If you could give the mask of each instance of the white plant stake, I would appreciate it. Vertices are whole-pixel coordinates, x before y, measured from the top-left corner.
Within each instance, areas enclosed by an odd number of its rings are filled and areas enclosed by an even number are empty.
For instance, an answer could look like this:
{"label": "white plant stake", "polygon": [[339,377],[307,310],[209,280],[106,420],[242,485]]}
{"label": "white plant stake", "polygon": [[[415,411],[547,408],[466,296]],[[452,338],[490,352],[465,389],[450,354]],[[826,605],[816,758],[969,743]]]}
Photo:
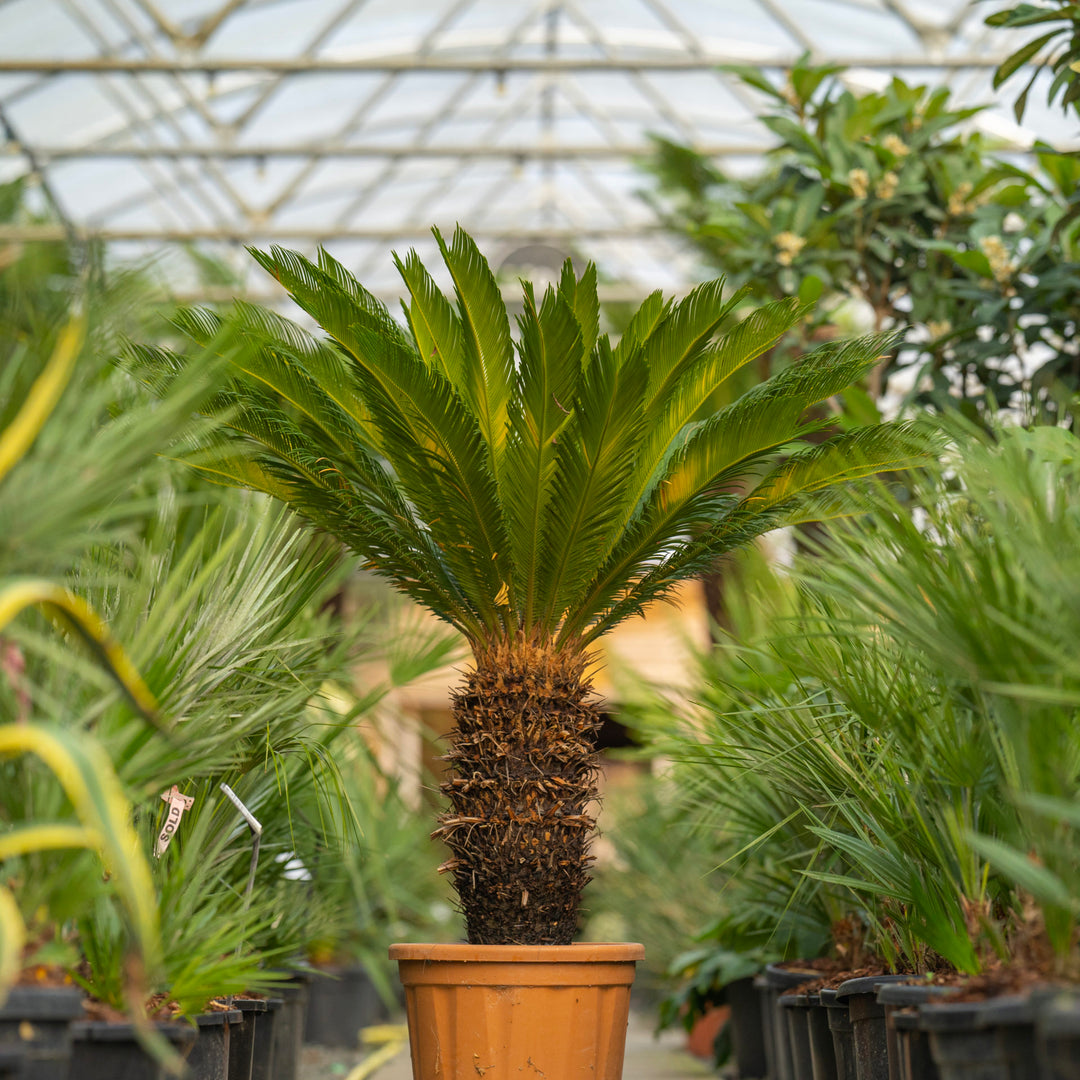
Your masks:
{"label": "white plant stake", "polygon": [[247,823],[253,836],[251,861],[248,881],[245,890],[244,909],[249,905],[253,889],[261,840],[262,827],[260,823],[227,784],[220,782],[219,787],[236,807]]}
{"label": "white plant stake", "polygon": [[178,786],[174,784],[170,790],[161,794],[161,799],[169,804],[168,814],[156,841],[154,853],[156,858],[160,858],[167,849],[173,837],[179,826],[183,813],[191,807],[195,799],[179,793]]}

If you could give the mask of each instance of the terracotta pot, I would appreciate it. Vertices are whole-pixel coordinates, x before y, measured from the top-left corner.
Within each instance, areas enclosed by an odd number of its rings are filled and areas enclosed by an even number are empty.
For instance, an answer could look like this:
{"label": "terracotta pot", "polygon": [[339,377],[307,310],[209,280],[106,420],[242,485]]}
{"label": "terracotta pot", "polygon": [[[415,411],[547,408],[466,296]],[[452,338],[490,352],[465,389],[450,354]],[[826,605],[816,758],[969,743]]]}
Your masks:
{"label": "terracotta pot", "polygon": [[722,1029],[728,1024],[730,1017],[730,1009],[727,1005],[718,1006],[710,1005],[694,1023],[686,1038],[686,1051],[696,1058],[711,1062],[716,1058],[715,1043]]}
{"label": "terracotta pot", "polygon": [[641,944],[586,944],[561,946],[513,946],[402,944],[390,946],[390,958],[397,961],[405,993],[414,1080],[473,1080],[491,1070],[491,1076],[550,1077],[567,1080],[621,1080],[631,987],[635,974],[635,962],[645,957]]}

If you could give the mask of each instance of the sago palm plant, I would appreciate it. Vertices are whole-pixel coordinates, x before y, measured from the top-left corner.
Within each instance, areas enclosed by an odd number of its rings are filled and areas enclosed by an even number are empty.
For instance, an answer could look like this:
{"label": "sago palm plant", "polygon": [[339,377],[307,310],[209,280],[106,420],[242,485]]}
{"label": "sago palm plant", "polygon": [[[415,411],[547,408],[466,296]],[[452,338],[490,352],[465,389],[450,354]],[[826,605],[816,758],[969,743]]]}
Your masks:
{"label": "sago palm plant", "polygon": [[[318,338],[275,314],[239,302],[231,316],[189,311],[178,323],[196,342],[232,351],[238,334],[248,348],[234,354],[233,380],[220,399],[232,432],[198,460],[206,475],[271,493],[363,555],[369,567],[465,634],[476,663],[453,698],[452,774],[442,787],[450,802],[437,831],[453,853],[448,861],[473,943],[567,944],[575,932],[580,893],[588,878],[591,806],[596,794],[592,736],[599,717],[588,680],[589,650],[600,636],[766,529],[839,508],[836,493],[846,481],[916,461],[920,452],[909,431],[884,427],[843,434],[815,447],[796,449],[807,407],[840,392],[870,368],[891,344],[880,336],[829,344],[717,412],[708,408],[715,392],[805,315],[796,300],[772,303],[736,321],[742,294],[723,298],[723,281],[704,283],[678,304],[655,293],[644,301],[616,346],[600,333],[595,267],[577,277],[568,262],[558,283],[538,298],[526,282],[515,336],[492,271],[470,238],[459,229],[448,244],[435,232],[453,285],[454,299],[445,298],[414,252],[396,262],[410,296],[403,326],[335,260],[322,251],[316,263],[282,249],[252,253],[327,334]],[[182,361],[160,350],[141,349],[136,356],[159,370]]]}

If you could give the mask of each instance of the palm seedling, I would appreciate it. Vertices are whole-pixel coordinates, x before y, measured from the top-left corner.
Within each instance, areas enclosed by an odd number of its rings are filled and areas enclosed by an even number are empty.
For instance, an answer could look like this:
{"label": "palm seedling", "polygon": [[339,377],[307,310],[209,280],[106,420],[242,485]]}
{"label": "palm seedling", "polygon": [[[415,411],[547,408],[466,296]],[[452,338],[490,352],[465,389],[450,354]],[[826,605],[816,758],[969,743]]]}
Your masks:
{"label": "palm seedling", "polygon": [[[449,244],[436,232],[455,298],[444,297],[414,252],[396,262],[409,293],[404,327],[325,251],[315,263],[283,249],[252,253],[326,333],[319,338],[271,312],[240,303],[228,318],[206,311],[184,312],[178,323],[197,343],[234,349],[233,379],[219,399],[232,432],[196,457],[200,469],[223,482],[268,491],[363,555],[369,567],[462,632],[476,661],[453,699],[452,774],[442,787],[450,802],[436,831],[452,852],[448,862],[473,943],[561,944],[572,940],[588,868],[596,767],[591,746],[598,713],[588,679],[589,651],[598,638],[728,552],[777,525],[838,510],[837,491],[850,480],[917,461],[921,451],[906,429],[882,427],[846,433],[813,448],[792,446],[809,429],[803,413],[858,380],[891,344],[881,336],[828,344],[716,412],[709,409],[715,392],[805,315],[797,300],[774,302],[736,321],[743,294],[723,298],[723,281],[704,283],[678,304],[653,294],[642,304],[616,346],[600,333],[595,267],[577,277],[570,265],[540,299],[526,282],[515,336],[493,274],[470,238],[459,229]],[[163,350],[139,349],[137,359],[158,369],[183,362]]]}

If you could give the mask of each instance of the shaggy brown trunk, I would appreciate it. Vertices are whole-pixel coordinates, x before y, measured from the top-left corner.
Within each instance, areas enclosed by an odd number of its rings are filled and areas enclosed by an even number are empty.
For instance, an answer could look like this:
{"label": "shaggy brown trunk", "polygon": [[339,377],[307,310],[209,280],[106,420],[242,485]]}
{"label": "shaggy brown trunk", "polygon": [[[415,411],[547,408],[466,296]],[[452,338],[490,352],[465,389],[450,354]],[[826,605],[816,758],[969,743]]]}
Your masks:
{"label": "shaggy brown trunk", "polygon": [[445,841],[454,855],[443,867],[451,873],[466,919],[469,942],[476,944],[570,944],[576,931],[580,896],[589,879],[589,842],[595,820],[586,811],[597,793],[593,741],[600,717],[584,674],[585,659],[520,642],[492,647],[482,655],[451,703],[456,723],[448,755],[454,775],[441,786],[452,807],[440,817],[435,836]]}

